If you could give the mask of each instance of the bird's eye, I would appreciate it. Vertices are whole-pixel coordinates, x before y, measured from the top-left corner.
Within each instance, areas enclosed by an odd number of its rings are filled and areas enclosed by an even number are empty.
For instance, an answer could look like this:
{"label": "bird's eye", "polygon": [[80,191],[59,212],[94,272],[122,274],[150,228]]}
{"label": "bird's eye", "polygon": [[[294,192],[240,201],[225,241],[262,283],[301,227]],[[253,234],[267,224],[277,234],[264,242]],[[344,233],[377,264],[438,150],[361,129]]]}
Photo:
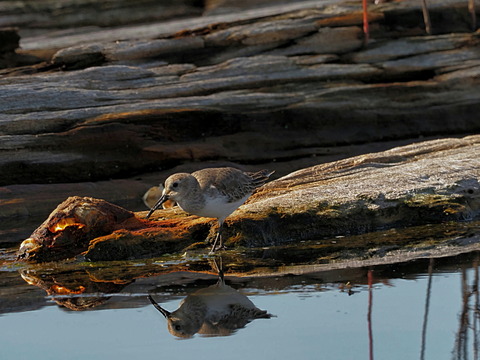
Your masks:
{"label": "bird's eye", "polygon": [[175,325],[175,330],[177,331],[179,331],[183,328],[179,325]]}
{"label": "bird's eye", "polygon": [[177,188],[178,186],[178,182],[174,182],[172,185],[173,188]]}

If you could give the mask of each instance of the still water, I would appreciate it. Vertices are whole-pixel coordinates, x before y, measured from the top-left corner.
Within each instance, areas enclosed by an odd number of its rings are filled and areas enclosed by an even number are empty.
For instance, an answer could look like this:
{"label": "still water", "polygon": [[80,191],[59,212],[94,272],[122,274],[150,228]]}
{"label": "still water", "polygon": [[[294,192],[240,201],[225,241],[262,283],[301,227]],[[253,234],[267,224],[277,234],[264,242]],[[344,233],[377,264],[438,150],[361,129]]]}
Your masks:
{"label": "still water", "polygon": [[[148,293],[167,311],[173,312],[188,295],[190,300],[207,289],[215,289],[220,280],[214,272],[169,271],[166,262],[118,264],[117,273],[132,274],[136,269],[147,268],[146,272],[113,280],[90,264],[81,264],[66,270],[54,267],[32,268],[4,266],[0,274],[0,359],[321,359],[478,359],[479,335],[478,261],[480,253],[473,253],[433,260],[425,259],[394,265],[311,272],[305,267],[302,275],[283,274],[264,276],[229,276],[228,261],[222,264],[225,274],[225,285],[233,297],[243,296],[259,309],[267,311],[273,317],[256,319],[219,334],[195,334],[188,338],[174,337],[167,328],[167,319],[147,300]],[[160,276],[151,269],[156,266],[165,270]],[[210,263],[202,258],[197,261],[207,267]]]}

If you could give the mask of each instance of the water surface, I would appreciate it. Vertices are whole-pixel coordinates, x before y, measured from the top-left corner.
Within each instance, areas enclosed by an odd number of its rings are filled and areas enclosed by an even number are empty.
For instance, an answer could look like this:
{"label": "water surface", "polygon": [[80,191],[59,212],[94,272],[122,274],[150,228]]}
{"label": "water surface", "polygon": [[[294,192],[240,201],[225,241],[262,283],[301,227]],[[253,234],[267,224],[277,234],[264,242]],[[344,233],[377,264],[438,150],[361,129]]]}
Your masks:
{"label": "water surface", "polygon": [[[228,275],[228,262],[222,264],[228,285],[245,295],[259,308],[276,316],[269,319],[256,319],[227,336],[209,336],[197,334],[188,339],[180,339],[169,334],[165,318],[148,302],[147,294],[151,294],[166,310],[173,311],[186,296],[216,283],[218,278],[213,272],[169,272],[165,261],[119,263],[108,267],[120,277],[110,279],[100,271],[102,266],[87,263],[64,266],[49,265],[37,266],[4,266],[0,273],[1,289],[1,325],[0,350],[2,359],[130,359],[134,358],[203,359],[464,359],[478,359],[478,305],[478,261],[480,253],[472,252],[467,254],[434,260],[423,259],[400,264],[305,273],[301,275],[290,275],[241,277]],[[148,276],[148,272],[127,281],[127,274],[143,268],[151,269],[156,267],[168,270],[159,275]],[[208,268],[212,259],[199,259],[196,266]]]}

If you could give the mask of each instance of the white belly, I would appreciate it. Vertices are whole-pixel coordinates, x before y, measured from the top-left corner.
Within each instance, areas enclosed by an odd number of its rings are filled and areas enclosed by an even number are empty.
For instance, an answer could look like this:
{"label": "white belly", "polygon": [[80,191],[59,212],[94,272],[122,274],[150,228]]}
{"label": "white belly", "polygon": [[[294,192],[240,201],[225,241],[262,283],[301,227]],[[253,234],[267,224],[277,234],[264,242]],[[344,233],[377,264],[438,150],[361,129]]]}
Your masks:
{"label": "white belly", "polygon": [[217,218],[224,219],[232,213],[247,200],[249,196],[245,196],[245,197],[235,202],[227,202],[227,197],[205,197],[205,206],[194,214],[204,217]]}

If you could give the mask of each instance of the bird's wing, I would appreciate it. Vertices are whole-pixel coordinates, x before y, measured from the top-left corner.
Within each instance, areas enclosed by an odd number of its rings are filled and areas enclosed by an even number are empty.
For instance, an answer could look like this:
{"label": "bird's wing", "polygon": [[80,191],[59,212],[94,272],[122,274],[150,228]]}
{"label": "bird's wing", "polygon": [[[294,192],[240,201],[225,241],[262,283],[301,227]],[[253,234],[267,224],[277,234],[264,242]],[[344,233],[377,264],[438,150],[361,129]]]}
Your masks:
{"label": "bird's wing", "polygon": [[226,313],[222,316],[218,318],[213,317],[209,319],[213,325],[231,330],[233,330],[244,327],[247,324],[253,320],[263,318],[268,319],[273,316],[266,311],[259,309],[255,307],[246,307],[241,304],[230,304],[230,312]]}
{"label": "bird's wing", "polygon": [[[246,173],[238,169],[226,167],[227,168],[216,168],[214,172],[213,169],[207,169],[200,170],[192,174],[194,176],[198,179],[201,187],[211,189],[212,192],[217,191],[224,196],[228,197],[229,202],[235,202],[251,195],[256,188],[264,184],[273,171],[263,170],[253,173]],[[200,173],[205,172],[198,177],[195,175]],[[209,170],[210,171],[204,172],[205,170]]]}
{"label": "bird's wing", "polygon": [[[192,174],[197,178],[201,188],[203,188],[213,196],[219,193],[228,198],[228,202],[235,202],[251,194],[254,189],[250,177],[245,173],[237,169],[231,168],[218,168],[212,171],[214,169],[208,169],[200,170]],[[201,175],[200,177],[195,176],[197,174],[205,170],[211,170]]]}
{"label": "bird's wing", "polygon": [[267,182],[269,178],[275,171],[273,171],[264,169],[257,172],[249,172],[245,173],[251,178],[252,183],[255,188],[257,188],[263,185]]}

